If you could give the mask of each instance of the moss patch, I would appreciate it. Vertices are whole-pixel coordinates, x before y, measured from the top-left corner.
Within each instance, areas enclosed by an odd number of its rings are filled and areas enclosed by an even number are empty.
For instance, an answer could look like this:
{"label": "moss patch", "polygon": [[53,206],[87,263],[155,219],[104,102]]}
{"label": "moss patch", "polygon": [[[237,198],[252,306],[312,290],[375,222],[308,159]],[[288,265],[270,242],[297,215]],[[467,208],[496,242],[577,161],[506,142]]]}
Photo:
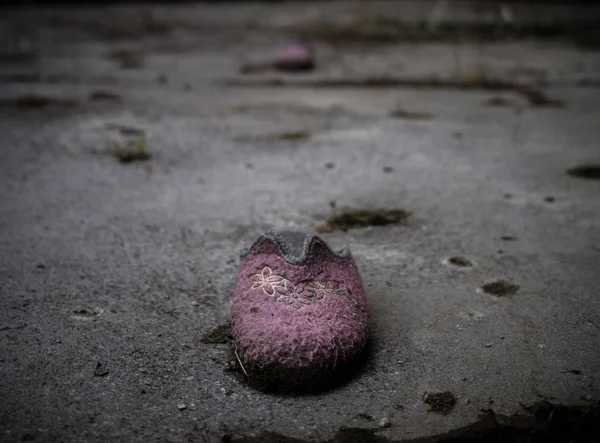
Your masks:
{"label": "moss patch", "polygon": [[520,287],[520,286],[516,284],[509,281],[503,280],[496,280],[482,284],[481,288],[486,294],[494,295],[499,297],[504,296],[510,296],[516,294]]}
{"label": "moss patch", "polygon": [[223,344],[227,343],[232,339],[231,332],[231,323],[229,322],[224,323],[224,324],[213,327],[207,328],[202,335],[201,342],[207,344]]}
{"label": "moss patch", "polygon": [[144,137],[137,140],[131,140],[123,144],[113,143],[113,155],[122,163],[129,163],[148,160],[152,157],[146,150],[146,142]]}
{"label": "moss patch", "polygon": [[432,412],[440,414],[445,415],[449,414],[454,407],[457,401],[453,393],[449,391],[438,393],[428,393],[425,397],[424,402],[429,405],[428,412]]}
{"label": "moss patch", "polygon": [[345,231],[356,228],[364,228],[370,226],[381,226],[405,223],[410,215],[410,212],[400,209],[359,209],[339,213],[333,215],[324,222],[318,224],[315,228],[317,232],[322,233],[338,231]]}
{"label": "moss patch", "polygon": [[73,310],[73,318],[88,320],[93,319],[99,316],[104,312],[103,309],[99,308],[81,308]]}
{"label": "moss patch", "polygon": [[272,138],[280,140],[293,141],[308,140],[311,136],[310,132],[303,130],[299,131],[295,131],[285,132],[278,134],[273,135]]}
{"label": "moss patch", "polygon": [[461,267],[471,267],[474,265],[471,261],[464,257],[460,256],[453,256],[448,258],[448,263],[454,266]]}

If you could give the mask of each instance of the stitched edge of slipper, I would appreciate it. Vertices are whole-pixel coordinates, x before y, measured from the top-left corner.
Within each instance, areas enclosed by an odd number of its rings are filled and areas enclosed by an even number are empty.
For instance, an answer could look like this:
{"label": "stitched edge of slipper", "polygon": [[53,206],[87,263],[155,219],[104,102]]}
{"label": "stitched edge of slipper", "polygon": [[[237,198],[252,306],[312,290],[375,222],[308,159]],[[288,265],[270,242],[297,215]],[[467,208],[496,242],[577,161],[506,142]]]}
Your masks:
{"label": "stitched edge of slipper", "polygon": [[241,260],[250,255],[265,242],[270,241],[274,244],[282,256],[288,263],[296,265],[303,265],[310,261],[314,254],[314,249],[316,245],[320,245],[331,258],[344,261],[349,261],[352,257],[351,253],[348,248],[344,248],[338,251],[334,251],[319,237],[309,233],[304,240],[302,255],[298,257],[293,256],[284,238],[276,231],[271,230],[264,233],[254,242],[252,246],[241,253]]}

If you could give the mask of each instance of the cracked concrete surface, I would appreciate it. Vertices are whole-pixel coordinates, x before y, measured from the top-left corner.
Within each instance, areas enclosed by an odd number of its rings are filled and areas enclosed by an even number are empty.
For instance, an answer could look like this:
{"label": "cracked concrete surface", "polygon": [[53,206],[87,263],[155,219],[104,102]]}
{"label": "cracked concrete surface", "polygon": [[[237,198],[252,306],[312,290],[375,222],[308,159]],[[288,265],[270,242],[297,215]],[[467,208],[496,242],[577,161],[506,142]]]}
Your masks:
{"label": "cracked concrete surface", "polygon": [[[562,39],[523,39],[492,42],[403,41],[348,43],[317,40],[317,71],[302,76],[269,72],[244,75],[238,71],[243,62],[263,60],[301,26],[324,20],[351,20],[377,13],[415,23],[429,16],[433,2],[332,2],[328,3],[158,6],[6,10],[0,19],[7,50],[0,55],[0,295],[0,441],[219,441],[224,435],[279,435],[313,441],[333,439],[344,428],[374,429],[368,440],[358,432],[349,441],[400,441],[445,434],[475,423],[482,408],[508,417],[541,400],[584,406],[600,399],[600,199],[600,181],[566,174],[572,166],[599,164],[600,51]],[[364,278],[373,323],[371,356],[364,370],[343,387],[318,395],[291,397],[264,394],[247,387],[231,369],[229,345],[201,343],[204,330],[228,321],[239,252],[267,228],[309,230],[332,214],[331,201],[337,210],[372,208],[404,209],[413,213],[406,225],[377,227],[322,234],[335,247],[350,246]],[[600,17],[597,6],[536,6],[517,4],[512,12],[522,22]],[[112,146],[142,137],[151,159],[122,165],[112,154]],[[562,106],[537,105],[514,89],[481,87],[490,78],[533,88]],[[486,18],[495,6],[463,3],[446,11],[448,22]],[[429,412],[423,396],[447,391],[457,398],[448,415]],[[499,297],[481,291],[482,284],[502,279],[520,286],[514,295]],[[447,259],[455,255],[472,261],[473,267],[453,266]],[[428,79],[445,79],[446,88],[428,84]],[[331,85],[351,78],[355,85]]]}

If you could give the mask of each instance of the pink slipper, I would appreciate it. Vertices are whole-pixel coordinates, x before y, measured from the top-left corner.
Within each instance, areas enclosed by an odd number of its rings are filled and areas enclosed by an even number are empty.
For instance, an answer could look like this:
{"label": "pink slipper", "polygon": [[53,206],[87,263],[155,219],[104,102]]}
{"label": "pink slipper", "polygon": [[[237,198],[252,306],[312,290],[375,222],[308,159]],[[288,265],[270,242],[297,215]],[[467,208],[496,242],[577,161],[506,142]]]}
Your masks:
{"label": "pink slipper", "polygon": [[296,232],[267,232],[258,238],[251,248],[242,254],[233,306],[232,332],[237,356],[248,379],[262,389],[283,391],[294,389],[319,389],[325,387],[336,376],[355,365],[367,342],[370,322],[362,280],[349,250],[334,252],[317,236]]}
{"label": "pink slipper", "polygon": [[308,44],[301,41],[296,42],[292,42],[278,48],[274,55],[274,59],[273,63],[275,68],[279,70],[291,72],[296,71],[308,71],[313,70],[315,66],[314,55],[312,49]]}

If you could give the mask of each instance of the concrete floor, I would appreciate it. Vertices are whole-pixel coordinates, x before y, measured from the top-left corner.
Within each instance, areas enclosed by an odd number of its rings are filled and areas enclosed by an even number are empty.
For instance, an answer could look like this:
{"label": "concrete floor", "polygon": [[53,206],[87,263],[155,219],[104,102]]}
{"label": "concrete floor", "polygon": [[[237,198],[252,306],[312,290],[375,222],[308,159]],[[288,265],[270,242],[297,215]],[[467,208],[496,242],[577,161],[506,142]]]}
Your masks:
{"label": "concrete floor", "polygon": [[[7,47],[0,57],[0,441],[247,441],[436,441],[513,424],[542,402],[590,412],[600,397],[600,165],[584,178],[566,174],[571,167],[600,164],[600,51],[567,39],[514,39],[497,42],[463,42],[383,34],[371,25],[378,17],[399,18],[412,25],[431,16],[434,2],[333,2],[304,4],[137,6],[84,9],[19,9],[2,11],[0,30]],[[311,231],[330,215],[335,210],[384,208],[409,210],[412,214],[406,225],[363,228],[323,235],[334,247],[350,246],[363,276],[373,321],[371,354],[365,368],[347,384],[317,396],[269,396],[246,386],[232,367],[229,345],[201,343],[204,330],[228,322],[239,252],[268,227]],[[317,36],[317,71],[308,74],[240,73],[240,65],[267,61],[274,48],[299,32]],[[509,11],[520,23],[600,17],[598,7],[516,5]],[[464,4],[443,12],[448,22],[498,19],[498,7]],[[142,140],[150,160],[123,164],[115,158],[113,148]],[[449,391],[457,401],[448,414],[432,413],[424,399]],[[501,279],[519,286],[515,294],[498,296],[484,292],[483,285]],[[465,257],[473,266],[454,266],[450,257]]]}

